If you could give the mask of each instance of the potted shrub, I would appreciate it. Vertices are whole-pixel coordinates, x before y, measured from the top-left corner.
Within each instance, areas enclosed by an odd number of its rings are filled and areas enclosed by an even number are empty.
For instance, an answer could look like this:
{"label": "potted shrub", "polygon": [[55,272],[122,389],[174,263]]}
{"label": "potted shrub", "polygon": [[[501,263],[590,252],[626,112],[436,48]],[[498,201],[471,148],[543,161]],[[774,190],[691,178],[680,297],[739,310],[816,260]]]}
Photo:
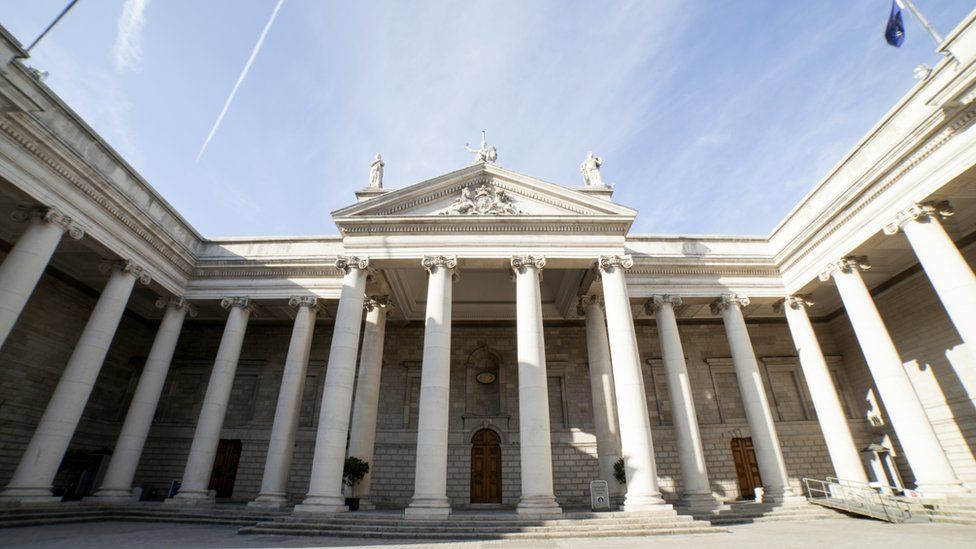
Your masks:
{"label": "potted shrub", "polygon": [[616,481],[621,485],[626,484],[626,472],[623,458],[619,458],[613,465],[614,469],[614,473],[613,474]]}
{"label": "potted shrub", "polygon": [[[370,469],[370,465],[365,461],[359,458],[352,456],[348,456],[345,461],[343,472],[343,483],[350,488],[351,495],[355,486],[363,479]],[[348,497],[345,502],[351,512],[359,509],[359,498],[355,497]]]}

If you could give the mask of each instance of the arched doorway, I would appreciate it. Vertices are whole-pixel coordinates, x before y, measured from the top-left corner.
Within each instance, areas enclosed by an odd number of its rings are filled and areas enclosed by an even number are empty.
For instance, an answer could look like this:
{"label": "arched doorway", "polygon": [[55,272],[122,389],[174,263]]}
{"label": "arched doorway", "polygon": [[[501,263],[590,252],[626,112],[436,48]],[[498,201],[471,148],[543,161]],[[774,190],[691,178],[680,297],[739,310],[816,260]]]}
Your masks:
{"label": "arched doorway", "polygon": [[472,440],[471,459],[471,481],[470,492],[472,504],[498,504],[502,503],[501,484],[501,461],[500,438],[498,434],[489,429],[482,429],[475,434]]}

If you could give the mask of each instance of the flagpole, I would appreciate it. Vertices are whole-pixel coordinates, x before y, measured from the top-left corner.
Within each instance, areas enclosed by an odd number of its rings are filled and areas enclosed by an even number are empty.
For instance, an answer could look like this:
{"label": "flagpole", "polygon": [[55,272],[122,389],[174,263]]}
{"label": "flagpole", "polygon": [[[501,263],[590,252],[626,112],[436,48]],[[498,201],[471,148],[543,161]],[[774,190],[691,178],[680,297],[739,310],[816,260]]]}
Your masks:
{"label": "flagpole", "polygon": [[62,11],[34,41],[29,46],[25,51],[29,54],[32,49],[49,33],[74,6],[78,0],[72,0]]}
{"label": "flagpole", "polygon": [[912,12],[912,13],[919,21],[927,31],[936,43],[937,46],[941,46],[943,39],[940,34],[936,31],[922,14],[915,6],[911,0],[895,0],[900,4]]}

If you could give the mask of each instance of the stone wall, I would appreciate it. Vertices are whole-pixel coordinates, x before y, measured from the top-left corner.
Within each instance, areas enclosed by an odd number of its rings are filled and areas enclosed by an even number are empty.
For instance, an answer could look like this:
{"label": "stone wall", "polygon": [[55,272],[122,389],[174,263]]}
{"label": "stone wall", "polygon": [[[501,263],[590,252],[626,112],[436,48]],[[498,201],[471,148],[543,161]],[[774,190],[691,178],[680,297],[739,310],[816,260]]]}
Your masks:
{"label": "stone wall", "polygon": [[[0,485],[6,484],[17,465],[54,390],[99,295],[51,273],[43,276],[0,353]],[[156,326],[128,314],[122,320],[116,337],[101,371],[70,448],[88,450],[112,448],[137,380],[139,368],[149,349]],[[57,487],[74,480],[62,475],[56,481]]]}
{"label": "stone wall", "polygon": [[[911,380],[943,447],[960,479],[971,488],[976,488],[976,363],[967,347],[961,340],[925,274],[916,268],[874,293],[874,300],[900,354]],[[914,478],[906,460],[900,457],[900,449],[877,393],[846,313],[830,321],[830,329],[843,355],[854,393],[883,424],[873,429],[875,440],[889,433],[899,455],[896,459],[902,478],[910,484]],[[976,262],[976,246],[970,246],[963,251],[971,266]],[[872,411],[875,401],[879,405]]]}

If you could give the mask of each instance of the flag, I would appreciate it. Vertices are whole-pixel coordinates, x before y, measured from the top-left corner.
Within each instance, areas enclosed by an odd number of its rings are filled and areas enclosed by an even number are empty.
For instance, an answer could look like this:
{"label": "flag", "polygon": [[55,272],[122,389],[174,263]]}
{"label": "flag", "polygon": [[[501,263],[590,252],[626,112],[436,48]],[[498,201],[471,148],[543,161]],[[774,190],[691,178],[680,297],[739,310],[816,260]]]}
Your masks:
{"label": "flag", "polygon": [[896,0],[892,0],[892,6],[885,32],[885,39],[888,44],[895,47],[899,47],[903,44],[905,37],[905,29],[900,6]]}

